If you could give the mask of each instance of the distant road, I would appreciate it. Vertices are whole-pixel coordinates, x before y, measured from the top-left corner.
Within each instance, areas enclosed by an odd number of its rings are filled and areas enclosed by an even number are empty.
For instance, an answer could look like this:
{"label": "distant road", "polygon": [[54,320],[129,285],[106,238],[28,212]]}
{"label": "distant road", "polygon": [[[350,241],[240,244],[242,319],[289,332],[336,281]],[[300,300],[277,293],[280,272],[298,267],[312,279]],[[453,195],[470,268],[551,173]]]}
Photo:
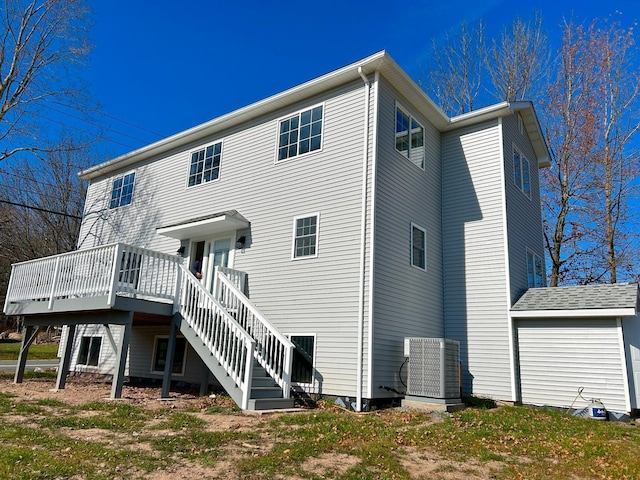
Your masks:
{"label": "distant road", "polygon": [[[26,367],[25,371],[32,371],[36,368],[48,369],[57,367],[59,364],[59,360],[55,359],[49,360],[27,360]],[[0,372],[15,372],[17,364],[17,360],[2,360],[0,363]]]}

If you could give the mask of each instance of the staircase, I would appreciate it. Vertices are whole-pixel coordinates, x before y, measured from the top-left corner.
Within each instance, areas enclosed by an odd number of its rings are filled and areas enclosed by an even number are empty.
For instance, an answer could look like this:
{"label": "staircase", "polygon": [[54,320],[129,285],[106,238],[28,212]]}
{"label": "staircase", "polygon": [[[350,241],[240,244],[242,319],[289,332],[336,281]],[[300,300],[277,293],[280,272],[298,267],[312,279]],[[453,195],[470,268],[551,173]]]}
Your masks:
{"label": "staircase", "polygon": [[180,317],[180,331],[222,386],[239,406],[246,410],[259,410],[293,408],[293,401],[290,397],[290,375],[293,344],[270,324],[242,292],[232,271],[216,269],[214,283],[215,296],[208,292],[190,272],[181,265],[180,286],[180,301],[175,304]]}
{"label": "staircase", "polygon": [[[215,270],[213,296],[182,264],[182,259],[172,255],[119,243],[13,264],[3,310],[6,315],[34,315],[85,311],[134,311],[139,302],[145,302],[144,308],[165,316],[172,310],[180,331],[224,388],[241,408],[248,410],[288,408],[294,406],[290,395],[290,384],[293,344],[274,327],[244,295],[242,287],[246,276],[243,272],[219,268]],[[124,362],[118,375],[123,376]]]}

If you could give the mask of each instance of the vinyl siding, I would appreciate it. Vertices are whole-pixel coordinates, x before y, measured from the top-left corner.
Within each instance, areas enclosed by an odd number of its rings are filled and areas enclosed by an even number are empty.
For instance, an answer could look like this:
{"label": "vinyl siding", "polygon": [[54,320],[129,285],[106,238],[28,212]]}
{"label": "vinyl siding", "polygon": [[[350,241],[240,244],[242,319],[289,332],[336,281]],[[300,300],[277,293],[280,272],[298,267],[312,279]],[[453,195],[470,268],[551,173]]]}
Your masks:
{"label": "vinyl siding", "polygon": [[[521,320],[517,321],[522,400],[524,404],[547,405],[566,408],[570,406],[576,398],[579,387],[584,387],[583,396],[588,399],[598,397],[609,411],[627,412],[625,397],[625,385],[622,371],[627,367],[621,357],[621,347],[615,319],[583,319],[577,320],[545,319],[543,320]],[[580,408],[586,406],[585,402],[578,397],[574,408]]]}
{"label": "vinyl siding", "polygon": [[[174,254],[181,242],[156,235],[155,229],[202,216],[234,209],[251,222],[247,245],[243,251],[234,252],[232,267],[248,273],[251,300],[276,327],[291,334],[317,334],[316,366],[321,378],[322,393],[355,396],[357,339],[364,111],[364,89],[362,81],[357,81],[230,131],[224,131],[207,141],[162,158],[155,158],[136,167],[136,182],[133,204],[110,211],[106,206],[114,177],[99,179],[89,187],[87,212],[80,236],[82,248],[119,240]],[[324,104],[322,150],[275,163],[279,121],[283,117],[320,103]],[[186,188],[191,151],[207,146],[215,141],[223,141],[220,180]],[[294,216],[320,213],[318,258],[291,261],[292,229]]]}
{"label": "vinyl siding", "polygon": [[[400,390],[404,388],[399,380],[398,372],[404,360],[403,347],[404,336],[439,337],[444,336],[442,276],[442,236],[440,224],[441,194],[440,133],[389,86],[383,82],[380,89],[378,134],[375,237],[373,363],[373,386],[383,385]],[[425,167],[424,171],[395,150],[395,109],[396,101],[425,128]],[[427,258],[427,272],[411,266],[410,239],[412,222],[426,230]],[[384,390],[373,391],[374,396],[392,395]]]}
{"label": "vinyl siding", "polygon": [[442,205],[445,315],[446,337],[460,341],[464,392],[501,399],[511,398],[507,292],[507,275],[505,262],[504,211],[502,196],[503,174],[499,122],[494,122],[443,134],[442,159],[443,168],[442,183]]}
{"label": "vinyl siding", "polygon": [[[518,119],[517,114],[502,118],[503,132],[503,141],[505,156],[505,182],[508,240],[510,277],[511,304],[515,303],[528,287],[526,254],[527,248],[544,259],[545,255],[543,240],[542,220],[540,194],[539,171],[536,158],[526,132],[521,134],[518,127]],[[530,166],[531,200],[514,183],[512,154],[514,144],[529,162]]]}

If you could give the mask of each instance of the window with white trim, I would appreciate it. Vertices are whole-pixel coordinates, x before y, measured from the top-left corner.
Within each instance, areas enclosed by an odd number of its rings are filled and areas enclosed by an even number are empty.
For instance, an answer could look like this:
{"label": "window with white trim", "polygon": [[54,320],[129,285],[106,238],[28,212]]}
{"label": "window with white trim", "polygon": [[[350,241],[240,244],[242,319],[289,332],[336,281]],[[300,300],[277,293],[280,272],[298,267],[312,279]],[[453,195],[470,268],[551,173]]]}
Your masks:
{"label": "window with white trim", "polygon": [[408,113],[396,104],[396,118],[395,141],[395,149],[417,166],[424,170],[424,159],[425,155],[424,144],[424,128]]}
{"label": "window with white trim", "polygon": [[308,153],[317,150],[321,149],[322,139],[323,106],[319,105],[310,109],[302,111],[285,119],[280,121],[277,159],[279,161]]}
{"label": "window with white trim", "polygon": [[527,197],[531,198],[530,173],[530,169],[529,162],[524,155],[522,155],[514,146],[513,151],[513,161],[514,183]]}
{"label": "window with white trim", "polygon": [[426,230],[418,225],[411,223],[411,237],[410,241],[411,245],[411,265],[422,270],[426,270]]}
{"label": "window with white trim", "polygon": [[315,215],[297,217],[294,219],[293,232],[293,248],[292,259],[316,257],[318,252],[318,238],[319,214],[313,214]]}
{"label": "window with white trim", "polygon": [[293,351],[291,381],[298,384],[313,384],[315,363],[315,336],[311,335],[301,336],[303,335],[293,335],[289,338],[296,348]]}
{"label": "window with white trim", "polygon": [[[154,342],[154,348],[152,368],[152,373],[164,373],[168,349],[169,338],[166,336],[156,336]],[[186,342],[184,337],[176,337],[172,373],[178,375],[183,375],[186,361]]]}
{"label": "window with white trim", "polygon": [[101,342],[102,338],[98,336],[82,336],[77,361],[77,365],[98,366],[101,347]]}
{"label": "window with white trim", "polygon": [[527,259],[527,268],[528,288],[534,288],[546,286],[546,278],[543,259],[528,249],[526,253]]}
{"label": "window with white trim", "polygon": [[113,209],[122,206],[129,205],[132,201],[135,179],[135,171],[126,175],[115,178],[112,185],[112,190],[109,209]]}
{"label": "window with white trim", "polygon": [[202,149],[192,152],[188,181],[188,186],[190,187],[218,179],[220,175],[221,156],[222,146],[222,142],[217,142]]}

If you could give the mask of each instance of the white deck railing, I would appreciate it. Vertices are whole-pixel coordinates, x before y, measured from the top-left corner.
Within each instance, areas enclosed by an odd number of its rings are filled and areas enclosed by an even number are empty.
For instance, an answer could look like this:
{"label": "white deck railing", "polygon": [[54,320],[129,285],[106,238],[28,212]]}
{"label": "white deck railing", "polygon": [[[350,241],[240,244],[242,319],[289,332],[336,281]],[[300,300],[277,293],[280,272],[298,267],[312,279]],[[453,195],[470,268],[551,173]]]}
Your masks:
{"label": "white deck railing", "polygon": [[232,276],[233,280],[220,268],[216,268],[215,279],[216,290],[215,296],[225,308],[256,342],[255,357],[259,363],[283,390],[284,398],[289,398],[290,392],[292,357],[294,345],[269,322],[249,300],[239,288],[236,281],[237,276]]}
{"label": "white deck railing", "polygon": [[175,297],[178,267],[182,261],[179,257],[141,248],[118,243],[58,255],[19,263],[13,265],[5,303],[5,313],[10,303],[21,302],[47,302],[48,309],[52,310],[56,300],[72,298],[107,296],[107,306],[113,306],[117,295],[174,301]]}
{"label": "white deck railing", "polygon": [[242,392],[241,409],[247,409],[249,404],[253,363],[253,353],[255,349],[256,343],[242,327],[184,266],[181,266],[180,285],[180,300],[176,305],[182,317],[194,331]]}

